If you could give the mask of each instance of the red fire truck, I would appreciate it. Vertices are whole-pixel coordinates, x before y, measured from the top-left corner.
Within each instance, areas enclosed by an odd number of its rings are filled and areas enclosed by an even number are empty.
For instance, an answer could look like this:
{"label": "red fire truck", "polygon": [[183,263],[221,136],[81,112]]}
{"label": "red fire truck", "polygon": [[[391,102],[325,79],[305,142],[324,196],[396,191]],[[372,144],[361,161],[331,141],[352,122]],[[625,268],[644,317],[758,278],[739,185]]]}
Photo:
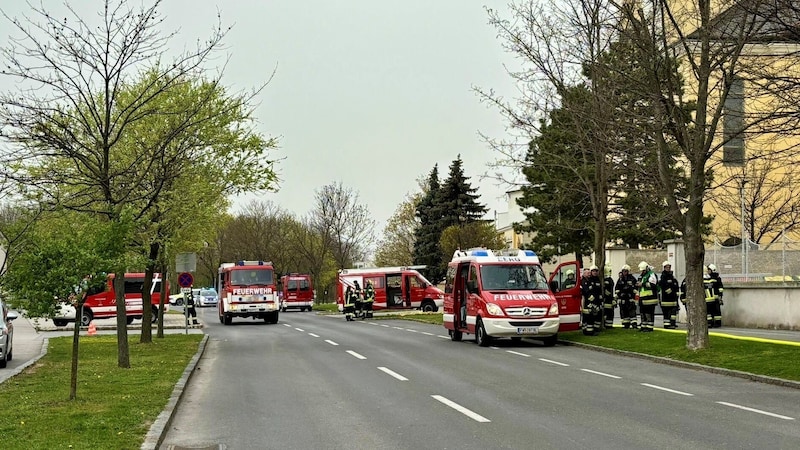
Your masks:
{"label": "red fire truck", "polygon": [[546,278],[537,255],[532,250],[517,250],[497,252],[482,248],[456,252],[448,266],[446,277],[443,323],[453,341],[460,341],[464,334],[473,334],[479,346],[488,346],[493,338],[507,337],[516,340],[526,337],[540,340],[547,346],[555,345],[560,325],[559,308],[556,299],[549,290]]}
{"label": "red fire truck", "polygon": [[270,262],[260,261],[247,261],[243,260],[233,263],[223,263],[218,270],[218,313],[220,322],[226,325],[230,325],[234,317],[262,319],[267,323],[278,323],[280,308],[280,304],[277,293],[273,267]]}
{"label": "red fire truck", "polygon": [[[93,319],[99,319],[116,317],[116,294],[113,284],[115,274],[109,274],[105,284],[100,290],[90,290],[87,294],[82,312],[76,312],[74,305],[64,304],[53,319],[55,326],[63,326],[76,320],[76,316],[80,315],[80,326],[88,326]],[[126,314],[126,321],[129,325],[136,319],[142,319],[143,305],[142,293],[145,273],[125,273],[124,291]],[[154,273],[150,291],[151,295],[152,323],[156,323],[158,316],[158,308],[160,300],[160,293],[161,273]],[[168,302],[165,302],[165,309],[168,309]],[[167,293],[170,288],[167,284]]]}
{"label": "red fire truck", "polygon": [[281,277],[281,290],[282,294],[281,303],[281,310],[285,312],[288,309],[298,309],[301,311],[311,311],[315,300],[315,294],[313,288],[312,277],[308,274],[291,273]]}
{"label": "red fire truck", "polygon": [[406,266],[400,267],[345,269],[339,271],[337,287],[337,302],[339,311],[343,312],[344,302],[344,296],[347,286],[354,287],[356,281],[363,292],[368,279],[372,284],[376,294],[373,304],[373,310],[392,309],[419,309],[425,312],[436,312],[443,304],[444,295],[442,291],[427,280],[418,270],[426,266]]}

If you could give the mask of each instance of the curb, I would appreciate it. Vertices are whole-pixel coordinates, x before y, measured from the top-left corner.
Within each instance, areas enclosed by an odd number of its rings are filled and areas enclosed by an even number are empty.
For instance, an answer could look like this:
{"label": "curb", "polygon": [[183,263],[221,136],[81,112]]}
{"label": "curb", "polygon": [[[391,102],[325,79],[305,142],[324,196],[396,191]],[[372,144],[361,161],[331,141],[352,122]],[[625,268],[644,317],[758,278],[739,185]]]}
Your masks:
{"label": "curb", "polygon": [[698,370],[745,379],[758,382],[796,389],[800,389],[800,382],[760,375],[729,369],[707,366],[695,363],[680,361],[668,358],[615,349],[577,342],[559,340],[558,343],[563,345],[580,347],[611,354],[615,354],[647,360],[673,366]]}
{"label": "curb", "polygon": [[151,426],[140,449],[145,450],[156,450],[162,443],[167,430],[171,424],[177,407],[181,400],[185,391],[185,387],[191,378],[200,359],[205,351],[209,337],[206,333],[201,341],[197,352],[189,362],[182,375],[176,384],[166,405]]}

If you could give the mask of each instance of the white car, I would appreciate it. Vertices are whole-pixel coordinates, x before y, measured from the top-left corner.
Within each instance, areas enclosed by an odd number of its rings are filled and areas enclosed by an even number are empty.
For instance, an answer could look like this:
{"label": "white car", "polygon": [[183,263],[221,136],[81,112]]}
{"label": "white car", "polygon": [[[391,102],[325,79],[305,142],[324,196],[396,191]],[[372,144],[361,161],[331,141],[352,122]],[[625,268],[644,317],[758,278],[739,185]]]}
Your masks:
{"label": "white car", "polygon": [[75,306],[70,303],[66,302],[60,302],[56,307],[55,313],[53,319],[54,325],[59,327],[65,326],[70,322],[74,322],[76,318],[76,310]]}
{"label": "white car", "polygon": [[0,368],[3,368],[7,367],[7,362],[12,360],[13,356],[13,336],[14,328],[11,322],[17,318],[18,314],[13,311],[9,311],[4,302],[0,308],[2,311],[2,320],[0,320]]}

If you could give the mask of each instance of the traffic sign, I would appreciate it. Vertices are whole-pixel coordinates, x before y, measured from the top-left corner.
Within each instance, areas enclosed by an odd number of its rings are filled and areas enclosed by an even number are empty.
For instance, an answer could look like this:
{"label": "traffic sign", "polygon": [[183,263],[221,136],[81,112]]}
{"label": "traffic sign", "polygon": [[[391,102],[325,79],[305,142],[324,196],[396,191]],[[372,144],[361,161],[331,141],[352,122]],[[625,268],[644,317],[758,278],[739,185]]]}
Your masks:
{"label": "traffic sign", "polygon": [[185,288],[181,288],[181,293],[184,294],[191,294],[192,292],[192,288],[190,287],[183,287]]}
{"label": "traffic sign", "polygon": [[183,272],[178,275],[178,283],[180,287],[185,287],[183,288],[191,287],[193,284],[193,276],[191,273],[187,272]]}

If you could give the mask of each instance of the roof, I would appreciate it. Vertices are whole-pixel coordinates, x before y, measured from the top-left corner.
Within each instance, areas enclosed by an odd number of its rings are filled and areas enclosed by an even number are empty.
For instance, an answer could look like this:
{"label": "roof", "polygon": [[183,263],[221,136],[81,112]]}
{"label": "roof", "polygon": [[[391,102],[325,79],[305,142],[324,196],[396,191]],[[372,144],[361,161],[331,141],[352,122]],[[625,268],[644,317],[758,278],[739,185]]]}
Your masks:
{"label": "roof", "polygon": [[[795,0],[782,0],[755,2],[751,0],[740,0],[710,20],[710,36],[712,40],[722,41],[727,40],[738,40],[744,32],[749,35],[747,41],[753,43],[800,43],[800,7],[793,4]],[[699,38],[699,29],[687,35],[689,39],[695,40]]]}
{"label": "roof", "polygon": [[455,262],[470,261],[492,263],[497,262],[505,263],[510,262],[526,262],[540,264],[540,260],[534,251],[530,250],[522,250],[514,249],[508,250],[494,251],[484,248],[473,248],[465,251],[459,250],[455,251],[451,262]]}

